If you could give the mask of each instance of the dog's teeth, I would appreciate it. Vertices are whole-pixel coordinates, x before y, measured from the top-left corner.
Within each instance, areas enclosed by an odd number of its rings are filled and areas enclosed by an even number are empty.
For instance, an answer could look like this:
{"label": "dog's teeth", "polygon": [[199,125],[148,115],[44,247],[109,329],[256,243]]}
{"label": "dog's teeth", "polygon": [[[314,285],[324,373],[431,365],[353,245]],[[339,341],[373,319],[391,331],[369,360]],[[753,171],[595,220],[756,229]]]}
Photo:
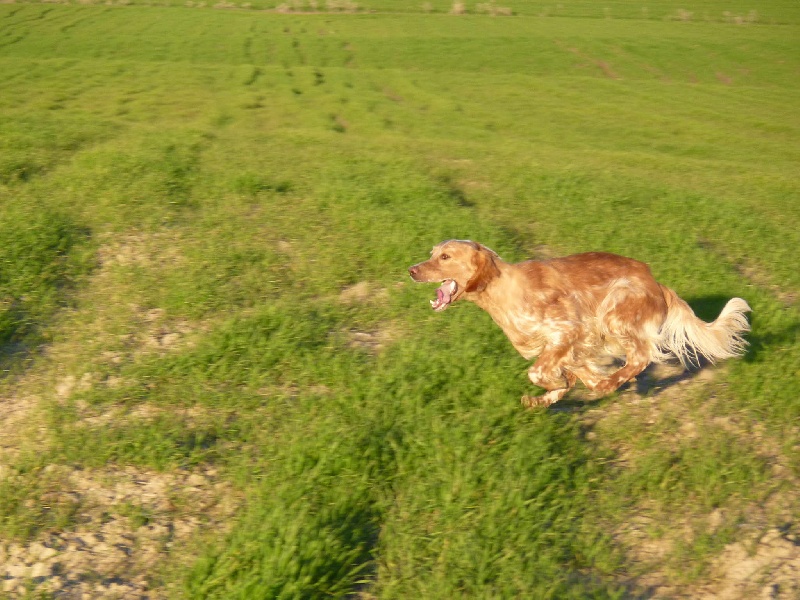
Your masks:
{"label": "dog's teeth", "polygon": [[431,306],[435,306],[436,302],[435,300],[430,300],[430,302]]}

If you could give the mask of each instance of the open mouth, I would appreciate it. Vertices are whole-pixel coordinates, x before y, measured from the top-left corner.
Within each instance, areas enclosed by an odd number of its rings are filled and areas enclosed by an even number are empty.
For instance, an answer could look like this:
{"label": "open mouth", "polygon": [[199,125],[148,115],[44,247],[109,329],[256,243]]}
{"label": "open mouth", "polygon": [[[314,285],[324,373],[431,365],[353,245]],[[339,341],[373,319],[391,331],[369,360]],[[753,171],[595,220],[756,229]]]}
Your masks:
{"label": "open mouth", "polygon": [[447,308],[451,303],[458,287],[456,282],[451,279],[446,279],[436,291],[437,295],[436,299],[430,301],[432,308],[436,311],[441,311]]}

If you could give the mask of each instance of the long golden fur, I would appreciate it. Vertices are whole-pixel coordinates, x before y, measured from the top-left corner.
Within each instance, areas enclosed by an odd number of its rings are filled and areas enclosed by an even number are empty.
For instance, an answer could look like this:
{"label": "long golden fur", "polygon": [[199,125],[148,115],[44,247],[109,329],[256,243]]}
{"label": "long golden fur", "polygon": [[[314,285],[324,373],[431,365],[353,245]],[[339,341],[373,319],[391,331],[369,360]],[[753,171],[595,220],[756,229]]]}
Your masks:
{"label": "long golden fur", "polygon": [[[540,261],[529,261],[513,264],[505,262],[492,250],[472,241],[451,240],[435,245],[430,259],[408,268],[410,275],[416,282],[443,282],[431,307],[440,312],[461,298],[475,303],[490,314],[522,356],[528,359],[538,358],[528,372],[529,379],[547,392],[537,397],[523,396],[524,406],[548,406],[559,400],[580,380],[599,395],[606,395],[636,376],[652,362],[662,362],[674,355],[686,366],[699,364],[700,356],[711,362],[743,354],[747,344],[742,335],[750,329],[745,314],[751,309],[743,299],[730,299],[715,322],[706,323],[697,318],[690,307],[672,290],[656,282],[645,263],[609,253],[592,252]],[[606,364],[615,357],[625,364],[609,373]]]}

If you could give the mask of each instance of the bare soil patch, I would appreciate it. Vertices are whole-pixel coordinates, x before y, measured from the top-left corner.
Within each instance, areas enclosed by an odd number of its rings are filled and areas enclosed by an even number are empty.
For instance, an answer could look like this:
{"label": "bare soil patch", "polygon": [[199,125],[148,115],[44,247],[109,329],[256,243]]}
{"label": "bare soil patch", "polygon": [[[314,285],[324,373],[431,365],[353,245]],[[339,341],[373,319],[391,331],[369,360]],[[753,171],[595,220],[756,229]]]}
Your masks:
{"label": "bare soil patch", "polygon": [[[24,542],[0,532],[0,597],[21,598],[40,593],[66,599],[98,598],[153,599],[167,596],[160,579],[166,561],[172,566],[194,556],[187,546],[209,526],[217,533],[224,531],[241,500],[229,484],[222,481],[214,468],[160,472],[116,464],[93,470],[52,464],[34,473],[18,473],[13,465],[23,451],[45,452],[50,439],[39,409],[42,402],[70,403],[77,392],[104,386],[111,388],[125,384],[115,368],[143,354],[171,352],[191,342],[191,333],[203,327],[169,318],[163,309],[145,306],[129,278],[132,270],[154,270],[179,263],[183,259],[173,245],[156,235],[131,234],[114,237],[98,250],[98,267],[76,301],[78,309],[65,311],[58,320],[54,342],[41,352],[41,359],[14,381],[6,381],[0,400],[0,482],[25,484],[31,491],[22,508],[35,519],[57,510],[67,514],[67,519],[40,519],[49,525]],[[160,411],[145,405],[126,410],[114,406],[98,415],[77,403],[85,424],[96,426],[131,416],[141,420],[155,415]]]}
{"label": "bare soil patch", "polygon": [[[688,582],[676,570],[672,557],[702,534],[715,534],[737,520],[722,507],[705,514],[664,514],[664,510],[645,505],[633,509],[631,517],[613,533],[634,568],[633,580],[629,582],[637,597],[736,600],[748,600],[757,598],[789,600],[800,597],[800,501],[786,490],[795,490],[800,483],[791,476],[780,445],[766,433],[763,426],[736,415],[717,414],[721,382],[716,381],[719,368],[705,368],[696,373],[684,372],[681,365],[654,365],[640,376],[636,382],[621,392],[618,400],[604,407],[587,410],[582,418],[587,427],[587,438],[593,440],[603,438],[603,430],[620,431],[624,419],[634,419],[647,428],[673,419],[678,425],[671,431],[662,435],[662,443],[677,445],[683,440],[697,438],[708,427],[718,428],[757,448],[757,452],[771,465],[775,477],[790,480],[787,485],[771,495],[765,503],[746,507],[746,522],[736,542],[729,544],[711,558],[700,579]],[[623,438],[612,442],[618,467],[624,469],[638,458],[636,446]],[[700,408],[691,409],[688,401],[704,395],[708,396]]]}
{"label": "bare soil patch", "polygon": [[217,532],[224,530],[239,502],[238,496],[227,483],[220,482],[214,469],[161,473],[128,467],[120,468],[110,467],[91,471],[53,465],[47,469],[61,471],[65,487],[58,493],[70,495],[80,507],[77,516],[78,525],[69,531],[49,532],[26,544],[14,543],[0,539],[0,575],[3,591],[11,597],[23,597],[28,590],[43,591],[64,599],[81,598],[160,598],[167,596],[159,581],[159,571],[164,558],[176,547],[185,545],[205,528],[211,527]]}

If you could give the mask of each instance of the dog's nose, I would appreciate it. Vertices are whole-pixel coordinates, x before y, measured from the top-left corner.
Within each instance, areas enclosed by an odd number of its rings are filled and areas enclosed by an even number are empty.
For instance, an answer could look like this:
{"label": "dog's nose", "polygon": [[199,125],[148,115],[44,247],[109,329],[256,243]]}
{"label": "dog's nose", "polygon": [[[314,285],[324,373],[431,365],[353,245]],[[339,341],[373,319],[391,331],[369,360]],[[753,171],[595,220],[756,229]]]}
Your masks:
{"label": "dog's nose", "polygon": [[413,266],[409,267],[408,271],[411,276],[411,277],[415,277],[418,273],[419,270],[417,264]]}

